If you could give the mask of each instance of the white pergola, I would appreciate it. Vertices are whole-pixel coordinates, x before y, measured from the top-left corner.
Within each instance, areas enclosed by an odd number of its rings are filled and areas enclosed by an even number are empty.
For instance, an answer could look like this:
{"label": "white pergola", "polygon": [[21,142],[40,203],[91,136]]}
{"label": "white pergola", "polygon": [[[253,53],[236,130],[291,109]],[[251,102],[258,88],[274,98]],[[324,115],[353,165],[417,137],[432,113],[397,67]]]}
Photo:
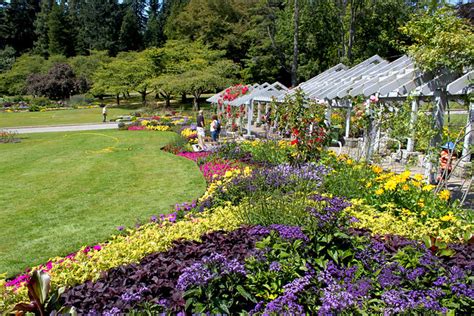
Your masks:
{"label": "white pergola", "polygon": [[[443,125],[443,117],[449,99],[458,100],[468,94],[472,89],[473,71],[469,72],[461,76],[457,74],[446,72],[435,75],[423,72],[417,68],[412,60],[407,56],[403,56],[390,63],[379,56],[375,55],[349,69],[341,63],[290,90],[287,94],[291,96],[298,89],[302,90],[308,98],[328,104],[326,117],[329,124],[332,108],[347,108],[345,128],[345,137],[349,137],[350,119],[353,97],[362,96],[368,100],[371,96],[383,103],[405,100],[409,97],[413,99],[410,125],[414,126],[420,100],[436,100],[436,108],[433,114],[436,118],[436,130],[441,133]],[[371,120],[368,134],[365,138],[365,144],[366,158],[369,159],[378,141],[379,133],[377,120]],[[466,137],[463,150],[463,156],[467,156],[471,139],[471,125],[473,113],[471,103],[469,119],[466,123]],[[412,152],[414,148],[414,134],[408,140],[407,152]],[[439,136],[433,140],[433,144],[440,140]],[[285,97],[281,96],[280,101]]]}
{"label": "white pergola", "polygon": [[[261,113],[262,109],[261,105],[264,103],[267,104],[266,112],[268,109],[268,104],[274,100],[279,98],[288,92],[288,88],[282,84],[278,82],[271,84],[266,82],[262,84],[255,84],[249,87],[249,92],[246,94],[239,97],[234,100],[225,102],[223,105],[228,105],[236,107],[239,107],[243,105],[247,107],[247,136],[251,136],[254,111],[254,104],[257,103],[257,116],[256,123],[261,123]],[[218,104],[219,101],[225,89],[219,93],[207,99],[207,102]]]}

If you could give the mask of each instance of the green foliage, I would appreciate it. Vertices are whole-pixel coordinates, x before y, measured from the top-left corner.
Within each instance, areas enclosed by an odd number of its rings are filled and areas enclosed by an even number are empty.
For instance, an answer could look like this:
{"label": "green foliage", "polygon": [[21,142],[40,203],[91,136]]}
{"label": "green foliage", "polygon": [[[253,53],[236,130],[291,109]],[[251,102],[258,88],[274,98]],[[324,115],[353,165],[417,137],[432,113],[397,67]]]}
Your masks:
{"label": "green foliage", "polygon": [[149,50],[149,56],[152,61],[155,68],[155,73],[148,81],[150,85],[156,89],[167,101],[167,105],[172,94],[191,93],[194,98],[194,107],[198,108],[198,100],[203,92],[210,91],[226,86],[231,83],[231,78],[236,69],[234,63],[229,60],[223,59],[224,51],[213,50],[199,42],[177,41],[168,41],[163,48]]}
{"label": "green foliage", "polygon": [[313,161],[319,157],[323,147],[329,140],[327,131],[327,127],[324,121],[324,115],[325,107],[313,101],[307,100],[301,90],[297,90],[297,92],[293,95],[286,96],[283,102],[273,108],[277,108],[274,120],[281,122],[277,127],[284,136],[290,134],[293,140],[291,144],[296,144],[297,149],[296,154],[289,158],[296,162],[302,162]]}
{"label": "green foliage", "polygon": [[[262,225],[267,226],[273,224],[296,225],[302,225],[306,223],[308,215],[305,209],[307,203],[306,196],[300,192],[290,195],[286,195],[279,191],[276,190],[272,192],[258,192],[253,194],[249,197],[244,197],[240,203],[236,216],[244,223],[255,225]],[[232,193],[236,191],[231,189]],[[257,182],[254,186],[258,186]]]}
{"label": "green foliage", "polygon": [[45,60],[41,56],[25,54],[19,57],[18,57],[10,70],[0,75],[0,89],[5,93],[11,95],[20,95],[26,93],[26,80],[29,75],[33,74],[46,73],[50,66],[50,62]]}
{"label": "green foliage", "polygon": [[74,50],[73,43],[70,31],[71,29],[68,18],[64,10],[64,5],[53,4],[53,5],[47,19],[48,55],[59,55],[70,56],[74,54]]}
{"label": "green foliage", "polygon": [[12,47],[8,46],[5,48],[0,50],[0,74],[9,70],[10,70],[13,65],[15,61],[15,51]]}
{"label": "green foliage", "polygon": [[[276,232],[271,232],[270,235],[257,242],[255,246],[260,252],[265,254],[265,260],[255,257],[251,257],[246,260],[247,277],[243,286],[259,300],[270,301],[283,294],[283,286],[289,283],[293,280],[304,275],[308,270],[306,265],[307,261],[307,249],[302,240],[288,241],[282,240]],[[274,270],[270,269],[270,264],[277,262],[279,269]]]}
{"label": "green foliage", "polygon": [[412,56],[420,67],[425,70],[434,71],[438,71],[447,68],[454,71],[462,71],[464,67],[470,68],[474,63],[474,34],[473,29],[469,22],[457,17],[456,12],[452,9],[446,7],[433,12],[423,12],[414,16],[401,30],[412,42],[407,49],[408,54]]}
{"label": "green foliage", "polygon": [[122,51],[131,51],[140,50],[143,46],[142,35],[140,31],[140,27],[138,18],[135,12],[131,6],[127,10],[123,19],[120,31],[119,40],[119,49]]}

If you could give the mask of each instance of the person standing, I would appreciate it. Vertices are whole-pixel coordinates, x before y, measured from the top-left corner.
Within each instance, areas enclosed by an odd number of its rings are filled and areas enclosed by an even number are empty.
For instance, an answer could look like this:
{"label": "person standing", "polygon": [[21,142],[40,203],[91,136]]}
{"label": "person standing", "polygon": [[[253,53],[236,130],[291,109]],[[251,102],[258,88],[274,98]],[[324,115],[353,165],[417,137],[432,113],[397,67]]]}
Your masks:
{"label": "person standing", "polygon": [[204,119],[203,112],[201,109],[198,113],[197,120],[197,126],[198,146],[199,146],[201,150],[205,150],[204,140],[205,134],[205,123]]}
{"label": "person standing", "polygon": [[102,109],[103,121],[105,123],[107,119],[107,105],[104,105]]}
{"label": "person standing", "polygon": [[218,141],[219,134],[220,124],[218,120],[217,115],[213,115],[212,117],[212,121],[210,127],[210,129],[212,141],[217,143]]}

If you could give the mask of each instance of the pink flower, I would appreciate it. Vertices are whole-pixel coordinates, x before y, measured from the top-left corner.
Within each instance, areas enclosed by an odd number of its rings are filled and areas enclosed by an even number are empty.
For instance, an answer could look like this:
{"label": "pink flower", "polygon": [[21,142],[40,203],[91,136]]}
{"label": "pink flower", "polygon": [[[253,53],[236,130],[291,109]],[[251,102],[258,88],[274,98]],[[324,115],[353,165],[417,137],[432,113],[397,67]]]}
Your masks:
{"label": "pink flower", "polygon": [[99,245],[95,245],[94,247],[93,245],[93,249],[97,251],[99,251],[103,248]]}

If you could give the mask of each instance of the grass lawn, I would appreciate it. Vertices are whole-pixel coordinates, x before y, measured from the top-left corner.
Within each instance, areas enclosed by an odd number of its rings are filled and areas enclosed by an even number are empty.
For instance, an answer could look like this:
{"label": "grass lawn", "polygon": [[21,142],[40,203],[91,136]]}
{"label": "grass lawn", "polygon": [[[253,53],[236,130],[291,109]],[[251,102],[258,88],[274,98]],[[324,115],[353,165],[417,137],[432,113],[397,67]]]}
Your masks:
{"label": "grass lawn", "polygon": [[[0,128],[5,127],[35,126],[48,125],[76,124],[83,123],[102,123],[102,108],[93,108],[91,109],[80,109],[60,110],[41,112],[13,112],[9,113],[5,112],[0,112]],[[126,115],[134,110],[117,108],[108,108],[108,119],[121,115]]]}
{"label": "grass lawn", "polygon": [[82,246],[104,241],[117,232],[116,227],[120,225],[133,226],[138,220],[147,221],[151,215],[169,212],[173,204],[198,198],[205,191],[205,181],[198,168],[192,161],[161,151],[160,148],[177,136],[172,132],[125,131],[103,131],[97,132],[48,133],[27,135],[19,144],[0,144],[0,221],[0,273],[7,272],[10,276],[30,266],[46,262],[49,257],[68,255]]}

